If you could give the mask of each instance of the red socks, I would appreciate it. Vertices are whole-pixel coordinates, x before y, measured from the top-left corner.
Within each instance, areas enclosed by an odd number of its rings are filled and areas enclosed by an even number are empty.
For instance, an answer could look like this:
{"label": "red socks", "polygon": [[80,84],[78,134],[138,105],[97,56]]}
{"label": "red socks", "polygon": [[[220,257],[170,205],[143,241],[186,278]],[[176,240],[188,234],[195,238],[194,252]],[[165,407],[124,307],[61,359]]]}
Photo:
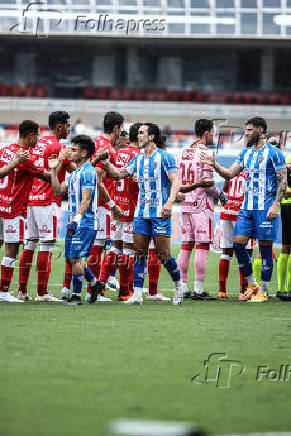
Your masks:
{"label": "red socks", "polygon": [[71,264],[67,263],[66,262],[65,268],[65,272],[63,278],[63,282],[62,287],[64,288],[70,289],[72,277],[72,268]]}
{"label": "red socks", "polygon": [[12,267],[8,267],[2,264],[1,267],[1,277],[0,288],[0,292],[8,292],[9,290],[10,284],[13,276],[14,266]]}
{"label": "red socks", "polygon": [[104,249],[104,246],[94,245],[91,249],[87,265],[90,269],[98,281],[100,275],[101,265],[102,253]]}
{"label": "red socks", "polygon": [[160,272],[161,268],[161,264],[157,255],[155,249],[149,249],[148,268],[149,291],[149,295],[153,295],[157,294],[157,286]]}
{"label": "red socks", "polygon": [[128,297],[130,294],[130,290],[132,277],[133,264],[130,260],[130,255],[123,253],[120,257],[118,266],[119,270],[120,282],[119,299],[121,299],[124,297]]}
{"label": "red socks", "polygon": [[19,286],[18,291],[23,293],[26,294],[27,292],[27,285],[29,277],[31,267],[33,259],[34,251],[26,249],[24,249],[20,258],[19,265]]}
{"label": "red socks", "polygon": [[242,269],[239,269],[240,277],[240,283],[241,289],[241,293],[244,293],[246,291],[248,284],[248,282],[246,278],[244,278],[243,274],[241,270]]}
{"label": "red socks", "polygon": [[229,274],[230,262],[231,257],[227,255],[222,254],[220,258],[219,267],[219,292],[227,293],[226,292],[226,282]]}
{"label": "red socks", "polygon": [[106,283],[108,280],[111,274],[116,268],[118,265],[118,261],[120,253],[120,250],[119,250],[114,247],[113,248],[109,250],[106,254],[102,263],[100,275],[100,281]]}
{"label": "red socks", "polygon": [[51,270],[51,263],[52,253],[49,251],[39,251],[37,262],[37,269],[38,281],[37,292],[39,296],[41,296],[45,294],[47,294],[47,287]]}

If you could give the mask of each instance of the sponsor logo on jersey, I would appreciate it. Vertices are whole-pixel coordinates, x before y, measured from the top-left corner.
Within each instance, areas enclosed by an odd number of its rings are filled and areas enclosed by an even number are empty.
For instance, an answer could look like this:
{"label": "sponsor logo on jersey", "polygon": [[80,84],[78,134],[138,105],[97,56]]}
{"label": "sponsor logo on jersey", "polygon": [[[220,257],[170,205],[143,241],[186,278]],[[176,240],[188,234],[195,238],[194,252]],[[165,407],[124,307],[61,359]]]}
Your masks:
{"label": "sponsor logo on jersey", "polygon": [[11,225],[8,225],[5,229],[5,233],[11,234],[15,234],[16,233],[16,229]]}
{"label": "sponsor logo on jersey", "polygon": [[48,229],[47,225],[43,225],[39,230],[39,233],[46,234],[48,234],[52,232],[50,229]]}

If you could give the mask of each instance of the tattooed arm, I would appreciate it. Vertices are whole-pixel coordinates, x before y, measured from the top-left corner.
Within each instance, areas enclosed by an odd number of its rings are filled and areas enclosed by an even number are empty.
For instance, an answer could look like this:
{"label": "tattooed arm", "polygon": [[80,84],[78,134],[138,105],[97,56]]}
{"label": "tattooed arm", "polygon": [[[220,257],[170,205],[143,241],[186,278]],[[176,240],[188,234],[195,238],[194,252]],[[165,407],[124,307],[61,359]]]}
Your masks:
{"label": "tattooed arm", "polygon": [[282,169],[276,170],[277,182],[277,191],[275,199],[272,205],[269,209],[267,215],[267,220],[271,220],[275,219],[277,215],[280,202],[286,190],[287,186],[287,172],[286,167]]}

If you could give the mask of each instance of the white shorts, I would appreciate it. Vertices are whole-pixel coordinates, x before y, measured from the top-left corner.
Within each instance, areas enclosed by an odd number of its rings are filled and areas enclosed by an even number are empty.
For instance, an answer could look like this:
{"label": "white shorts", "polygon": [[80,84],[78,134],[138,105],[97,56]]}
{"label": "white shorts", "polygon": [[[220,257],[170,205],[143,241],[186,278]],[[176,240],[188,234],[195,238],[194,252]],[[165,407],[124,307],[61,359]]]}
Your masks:
{"label": "white shorts", "polygon": [[112,236],[112,240],[115,241],[122,241],[126,243],[131,244],[133,243],[133,221],[131,222],[127,222],[116,220],[112,220],[111,228]]}
{"label": "white shorts", "polygon": [[1,216],[0,221],[0,240],[3,240],[5,244],[6,243],[17,243],[21,244],[24,242],[25,224],[25,219],[21,216],[17,216],[17,217],[10,219],[2,218]]}
{"label": "white shorts", "polygon": [[102,206],[99,206],[97,212],[97,232],[96,236],[95,241],[100,240],[105,240],[110,239],[111,234],[110,230],[111,222],[111,211]]}
{"label": "white shorts", "polygon": [[28,206],[27,213],[27,230],[25,236],[25,240],[33,240],[37,239],[41,241],[56,241],[58,234],[58,219],[59,209],[56,203],[54,201],[52,204],[45,206]]}
{"label": "white shorts", "polygon": [[[234,239],[234,235],[235,221],[227,220],[221,220],[220,223],[221,236],[220,243],[220,248],[223,249],[233,248]],[[254,248],[254,239],[249,239],[248,243],[246,247],[249,250]]]}

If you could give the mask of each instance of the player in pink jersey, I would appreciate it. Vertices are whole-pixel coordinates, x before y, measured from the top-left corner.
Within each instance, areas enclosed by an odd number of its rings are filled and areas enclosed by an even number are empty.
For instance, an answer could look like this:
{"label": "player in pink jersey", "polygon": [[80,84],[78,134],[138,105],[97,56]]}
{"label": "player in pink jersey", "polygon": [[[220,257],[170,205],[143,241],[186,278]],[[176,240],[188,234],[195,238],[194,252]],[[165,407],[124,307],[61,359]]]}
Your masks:
{"label": "player in pink jersey", "polygon": [[[51,261],[54,245],[57,239],[58,212],[62,201],[62,196],[54,194],[50,183],[34,178],[33,184],[29,198],[27,214],[27,222],[26,243],[20,259],[19,268],[19,281],[18,298],[24,300],[28,300],[27,287],[33,256],[39,240],[40,242],[40,247],[37,260],[37,275],[38,277],[36,301],[47,302],[61,301],[48,293],[47,288],[51,267]],[[48,123],[51,130],[50,134],[39,139],[37,144],[32,153],[39,165],[48,169],[48,159],[54,156],[58,156],[64,147],[59,141],[62,139],[66,139],[70,132],[70,115],[64,111],[56,111],[49,115]],[[58,177],[60,184],[65,180],[66,171],[71,172],[75,169],[69,159],[65,159],[59,162]]]}
{"label": "player in pink jersey", "polygon": [[[27,161],[14,168],[5,178],[1,180],[0,189],[0,215],[3,226],[5,247],[5,255],[2,261],[1,270],[0,297],[0,301],[17,302],[22,301],[13,297],[9,294],[9,288],[12,278],[16,259],[19,249],[19,245],[23,243],[24,233],[24,220],[27,214],[27,207],[29,195],[33,182],[34,177],[39,177],[50,181],[50,175],[39,164],[30,153]],[[30,120],[25,120],[19,126],[19,139],[18,143],[2,148],[0,152],[0,168],[13,161],[20,151],[28,150],[35,146],[38,138],[39,130],[38,124]]]}
{"label": "player in pink jersey", "polygon": [[[103,289],[111,274],[115,269],[118,264],[120,279],[119,301],[123,301],[127,300],[133,290],[132,274],[134,258],[133,235],[133,227],[134,211],[137,203],[138,193],[139,192],[137,182],[130,178],[125,178],[115,182],[114,192],[112,197],[114,201],[121,209],[124,214],[120,217],[113,216],[111,231],[111,235],[114,242],[113,246],[106,255],[102,264],[99,282],[103,282]],[[130,144],[115,153],[114,160],[114,165],[118,168],[124,167],[127,163],[139,153],[138,140],[137,136],[140,123],[131,125],[129,132]],[[120,257],[116,252],[117,249]]]}
{"label": "player in pink jersey", "polygon": [[[195,130],[197,141],[188,147],[183,148],[177,156],[177,162],[179,182],[181,186],[180,192],[183,192],[183,185],[191,185],[196,184],[197,188],[191,191],[186,193],[186,198],[181,204],[182,242],[181,249],[178,260],[178,265],[181,271],[181,278],[184,294],[188,294],[187,283],[189,264],[191,253],[196,242],[196,248],[194,265],[195,271],[194,294],[190,297],[193,299],[214,299],[203,290],[206,268],[206,262],[210,244],[213,238],[214,212],[214,198],[219,196],[219,190],[214,186],[213,177],[213,171],[212,167],[201,162],[201,153],[205,151],[208,145],[213,144],[213,121],[205,119],[196,120],[195,126]],[[201,187],[206,178],[208,181],[207,187]]]}

